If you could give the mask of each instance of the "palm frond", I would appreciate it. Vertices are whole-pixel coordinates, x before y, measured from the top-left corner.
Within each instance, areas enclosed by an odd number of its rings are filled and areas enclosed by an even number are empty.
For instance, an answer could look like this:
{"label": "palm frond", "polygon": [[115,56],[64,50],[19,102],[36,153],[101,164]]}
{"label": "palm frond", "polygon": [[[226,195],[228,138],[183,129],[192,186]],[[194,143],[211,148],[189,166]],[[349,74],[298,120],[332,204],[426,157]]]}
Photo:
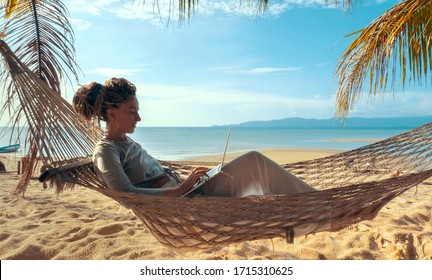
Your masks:
{"label": "palm frond", "polygon": [[14,51],[18,58],[22,61],[53,89],[60,93],[60,82],[64,79],[71,80],[68,74],[70,72],[77,81],[78,79],[79,68],[75,61],[74,36],[73,30],[68,20],[69,14],[66,8],[61,1],[55,0],[46,0],[42,1],[30,0],[25,1],[21,0],[19,5],[15,9],[16,12],[5,21],[3,27],[5,35],[5,39]]}
{"label": "palm frond", "polygon": [[404,88],[407,80],[415,82],[427,81],[427,77],[432,69],[432,0],[407,0],[396,5],[363,29],[343,54],[336,67],[336,76],[338,83],[336,111],[337,115],[344,117],[353,107],[363,89],[365,80],[369,79],[369,94],[373,96],[386,90],[389,83],[394,91],[396,79],[400,79],[402,88]]}

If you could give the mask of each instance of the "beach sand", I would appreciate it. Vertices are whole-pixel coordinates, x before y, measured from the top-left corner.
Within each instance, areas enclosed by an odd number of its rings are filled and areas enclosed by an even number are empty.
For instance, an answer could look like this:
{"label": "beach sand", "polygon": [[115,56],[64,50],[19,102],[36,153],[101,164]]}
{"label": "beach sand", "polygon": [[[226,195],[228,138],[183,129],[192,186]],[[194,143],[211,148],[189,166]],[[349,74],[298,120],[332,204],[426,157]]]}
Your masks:
{"label": "beach sand", "polygon": [[[0,259],[58,259],[105,260],[109,259],[208,260],[295,259],[299,260],[310,259],[378,259],[383,260],[406,259],[432,260],[432,185],[423,185],[412,189],[388,203],[374,220],[361,222],[338,232],[324,232],[296,238],[293,244],[287,244],[284,239],[278,238],[238,243],[223,247],[185,252],[177,252],[158,243],[141,221],[136,218],[131,211],[99,193],[80,186],[56,196],[54,189],[43,189],[41,183],[33,179],[24,197],[14,197],[9,194],[15,187],[20,177],[16,174],[17,163],[15,158],[1,156],[0,159],[6,166],[7,173],[0,173],[1,200],[0,205]],[[306,150],[263,150],[262,152],[280,163],[284,163],[313,158],[331,154],[336,151]],[[220,156],[196,158],[195,161],[212,162],[220,162]],[[227,156],[228,161],[239,154],[231,154]]]}

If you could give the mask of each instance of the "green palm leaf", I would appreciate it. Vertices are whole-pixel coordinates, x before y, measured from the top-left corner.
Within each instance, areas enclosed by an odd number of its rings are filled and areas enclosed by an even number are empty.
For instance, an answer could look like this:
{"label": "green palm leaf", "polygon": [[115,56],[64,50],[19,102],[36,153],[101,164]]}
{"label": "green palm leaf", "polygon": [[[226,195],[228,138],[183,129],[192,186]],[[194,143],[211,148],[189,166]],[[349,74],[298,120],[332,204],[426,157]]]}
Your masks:
{"label": "green palm leaf", "polygon": [[394,91],[396,80],[399,76],[403,89],[407,80],[415,82],[428,81],[427,77],[432,69],[432,0],[407,0],[396,5],[359,32],[355,32],[358,36],[342,55],[336,70],[336,75],[339,82],[339,87],[337,93],[337,103],[336,113],[343,118],[350,111],[357,100],[364,86],[364,81],[369,79],[369,94],[373,96],[386,90],[389,83]]}

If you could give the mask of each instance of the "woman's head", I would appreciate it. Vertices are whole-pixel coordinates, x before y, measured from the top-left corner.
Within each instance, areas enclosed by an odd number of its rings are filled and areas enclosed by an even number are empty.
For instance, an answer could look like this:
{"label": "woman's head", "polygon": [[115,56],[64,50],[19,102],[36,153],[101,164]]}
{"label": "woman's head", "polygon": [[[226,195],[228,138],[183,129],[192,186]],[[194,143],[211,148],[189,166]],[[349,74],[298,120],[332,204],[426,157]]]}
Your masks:
{"label": "woman's head", "polygon": [[81,86],[77,91],[73,99],[73,105],[75,110],[83,117],[87,120],[91,120],[93,119],[107,121],[109,120],[108,113],[110,109],[118,109],[120,105],[127,102],[131,96],[136,96],[136,86],[124,78],[112,78],[104,82],[104,85],[94,82]]}

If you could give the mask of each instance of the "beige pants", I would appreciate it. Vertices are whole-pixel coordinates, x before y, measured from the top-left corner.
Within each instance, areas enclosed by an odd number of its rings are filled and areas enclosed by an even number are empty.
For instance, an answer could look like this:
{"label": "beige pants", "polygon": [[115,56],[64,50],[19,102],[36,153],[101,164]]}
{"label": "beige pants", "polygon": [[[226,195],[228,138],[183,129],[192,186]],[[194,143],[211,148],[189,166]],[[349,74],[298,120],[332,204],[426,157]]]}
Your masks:
{"label": "beige pants", "polygon": [[224,172],[217,175],[199,189],[189,195],[192,196],[197,195],[212,196],[235,197],[244,197],[252,195],[285,194],[294,194],[316,190],[280,166],[275,162],[257,152],[249,152],[239,157],[225,165],[222,169]]}

